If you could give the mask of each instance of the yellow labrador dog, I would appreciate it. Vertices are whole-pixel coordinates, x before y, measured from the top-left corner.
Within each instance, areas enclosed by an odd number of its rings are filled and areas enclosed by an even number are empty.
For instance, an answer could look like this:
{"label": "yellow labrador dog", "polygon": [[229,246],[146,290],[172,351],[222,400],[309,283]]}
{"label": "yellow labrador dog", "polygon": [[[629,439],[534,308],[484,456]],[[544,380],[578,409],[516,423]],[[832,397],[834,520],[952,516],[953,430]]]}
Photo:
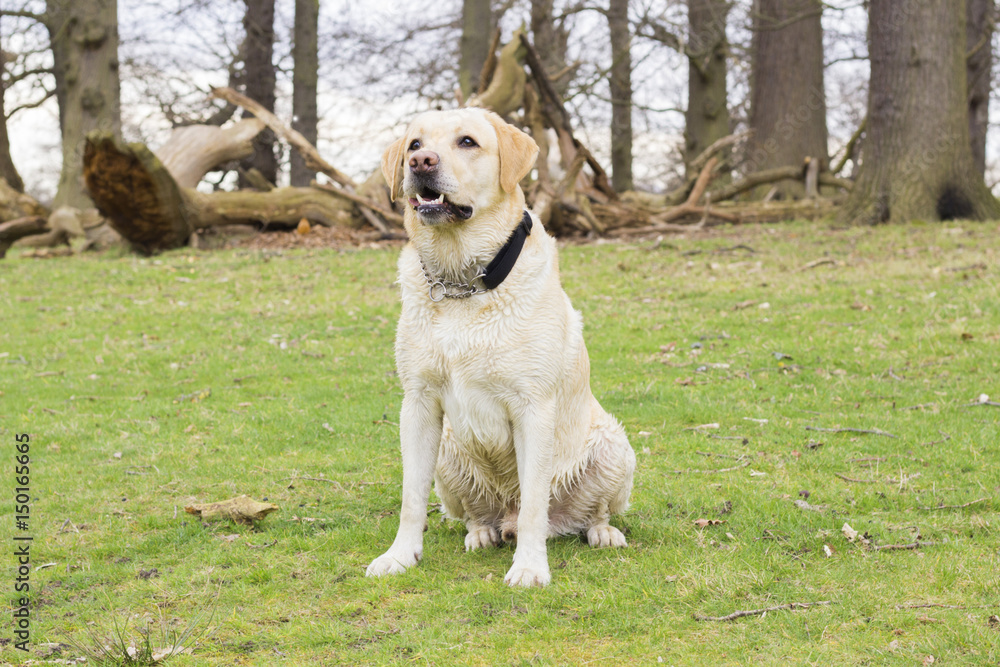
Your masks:
{"label": "yellow labrador dog", "polygon": [[421,558],[428,500],[433,478],[446,514],[466,523],[466,551],[516,540],[513,563],[504,580],[511,586],[544,586],[551,580],[545,545],[548,536],[586,532],[590,546],[626,547],[624,534],[609,524],[609,517],[627,508],[636,458],[621,425],[600,406],[589,387],[589,360],[582,334],[582,320],[560,285],[556,243],[527,211],[519,182],[532,168],[538,149],[533,139],[492,113],[472,108],[421,114],[384,154],[381,167],[393,195],[406,197],[405,226],[411,240],[398,259],[403,308],[397,329],[396,360],[404,393],[400,422],[403,475],[399,530],[389,550],[369,564],[368,577],[402,572]]}

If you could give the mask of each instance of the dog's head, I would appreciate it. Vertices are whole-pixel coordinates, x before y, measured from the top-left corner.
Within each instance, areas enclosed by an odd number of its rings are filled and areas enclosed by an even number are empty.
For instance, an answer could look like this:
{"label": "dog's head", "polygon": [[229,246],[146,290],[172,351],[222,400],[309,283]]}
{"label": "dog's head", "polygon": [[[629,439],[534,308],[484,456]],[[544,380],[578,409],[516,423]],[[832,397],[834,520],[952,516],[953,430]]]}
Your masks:
{"label": "dog's head", "polygon": [[401,193],[421,222],[432,225],[467,220],[478,211],[495,207],[514,193],[520,180],[531,170],[538,152],[538,147],[532,138],[493,113],[482,109],[469,108],[460,110],[427,112],[414,119],[403,137],[389,146],[382,158],[382,170],[394,201]]}

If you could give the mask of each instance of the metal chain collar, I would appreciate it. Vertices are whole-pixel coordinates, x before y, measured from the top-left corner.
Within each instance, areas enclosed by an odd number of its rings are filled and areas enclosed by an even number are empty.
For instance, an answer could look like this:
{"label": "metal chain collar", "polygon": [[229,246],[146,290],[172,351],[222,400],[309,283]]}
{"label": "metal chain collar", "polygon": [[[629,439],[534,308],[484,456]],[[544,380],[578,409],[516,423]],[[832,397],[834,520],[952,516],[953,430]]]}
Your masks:
{"label": "metal chain collar", "polygon": [[478,273],[467,283],[458,283],[432,277],[422,261],[421,265],[428,287],[429,298],[434,302],[439,302],[445,298],[461,299],[488,292],[490,290],[472,283],[487,275],[481,267]]}

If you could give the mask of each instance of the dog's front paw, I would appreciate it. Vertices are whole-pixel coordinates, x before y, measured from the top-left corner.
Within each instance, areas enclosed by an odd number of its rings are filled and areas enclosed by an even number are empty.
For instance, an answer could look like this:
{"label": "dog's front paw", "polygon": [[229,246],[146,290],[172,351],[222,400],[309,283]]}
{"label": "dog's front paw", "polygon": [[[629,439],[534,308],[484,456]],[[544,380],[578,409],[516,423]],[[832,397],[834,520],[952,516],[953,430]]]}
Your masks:
{"label": "dog's front paw", "polygon": [[398,552],[391,549],[389,551],[375,559],[368,567],[366,571],[366,577],[378,577],[390,574],[400,574],[410,567],[416,564],[419,560],[421,554],[411,551]]}
{"label": "dog's front paw", "polygon": [[538,563],[528,563],[522,564],[517,562],[515,557],[515,563],[505,576],[505,582],[512,587],[516,586],[529,587],[544,587],[551,581],[551,577],[548,565],[546,561]]}
{"label": "dog's front paw", "polygon": [[588,542],[590,546],[602,548],[605,547],[626,547],[627,543],[623,533],[618,529],[607,524],[602,524],[590,528],[587,533]]}
{"label": "dog's front paw", "polygon": [[479,524],[473,524],[468,526],[468,532],[465,538],[465,543],[466,551],[472,551],[482,547],[495,546],[499,543],[499,534],[493,527]]}

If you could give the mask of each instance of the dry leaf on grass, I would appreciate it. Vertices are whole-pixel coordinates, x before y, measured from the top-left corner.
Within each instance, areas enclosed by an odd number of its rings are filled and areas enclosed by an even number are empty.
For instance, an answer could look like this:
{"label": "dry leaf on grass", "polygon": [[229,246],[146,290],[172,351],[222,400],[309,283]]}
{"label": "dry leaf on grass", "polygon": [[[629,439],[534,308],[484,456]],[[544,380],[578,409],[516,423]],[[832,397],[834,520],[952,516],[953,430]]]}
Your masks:
{"label": "dry leaf on grass", "polygon": [[702,518],[695,521],[694,524],[699,527],[703,528],[709,526],[721,525],[726,522],[724,520],[714,519],[706,519]]}
{"label": "dry leaf on grass", "polygon": [[251,525],[254,521],[261,520],[268,514],[279,509],[275,504],[258,502],[245,495],[241,496],[220,502],[205,504],[198,504],[185,507],[185,511],[206,520],[217,519],[230,519],[240,524]]}

